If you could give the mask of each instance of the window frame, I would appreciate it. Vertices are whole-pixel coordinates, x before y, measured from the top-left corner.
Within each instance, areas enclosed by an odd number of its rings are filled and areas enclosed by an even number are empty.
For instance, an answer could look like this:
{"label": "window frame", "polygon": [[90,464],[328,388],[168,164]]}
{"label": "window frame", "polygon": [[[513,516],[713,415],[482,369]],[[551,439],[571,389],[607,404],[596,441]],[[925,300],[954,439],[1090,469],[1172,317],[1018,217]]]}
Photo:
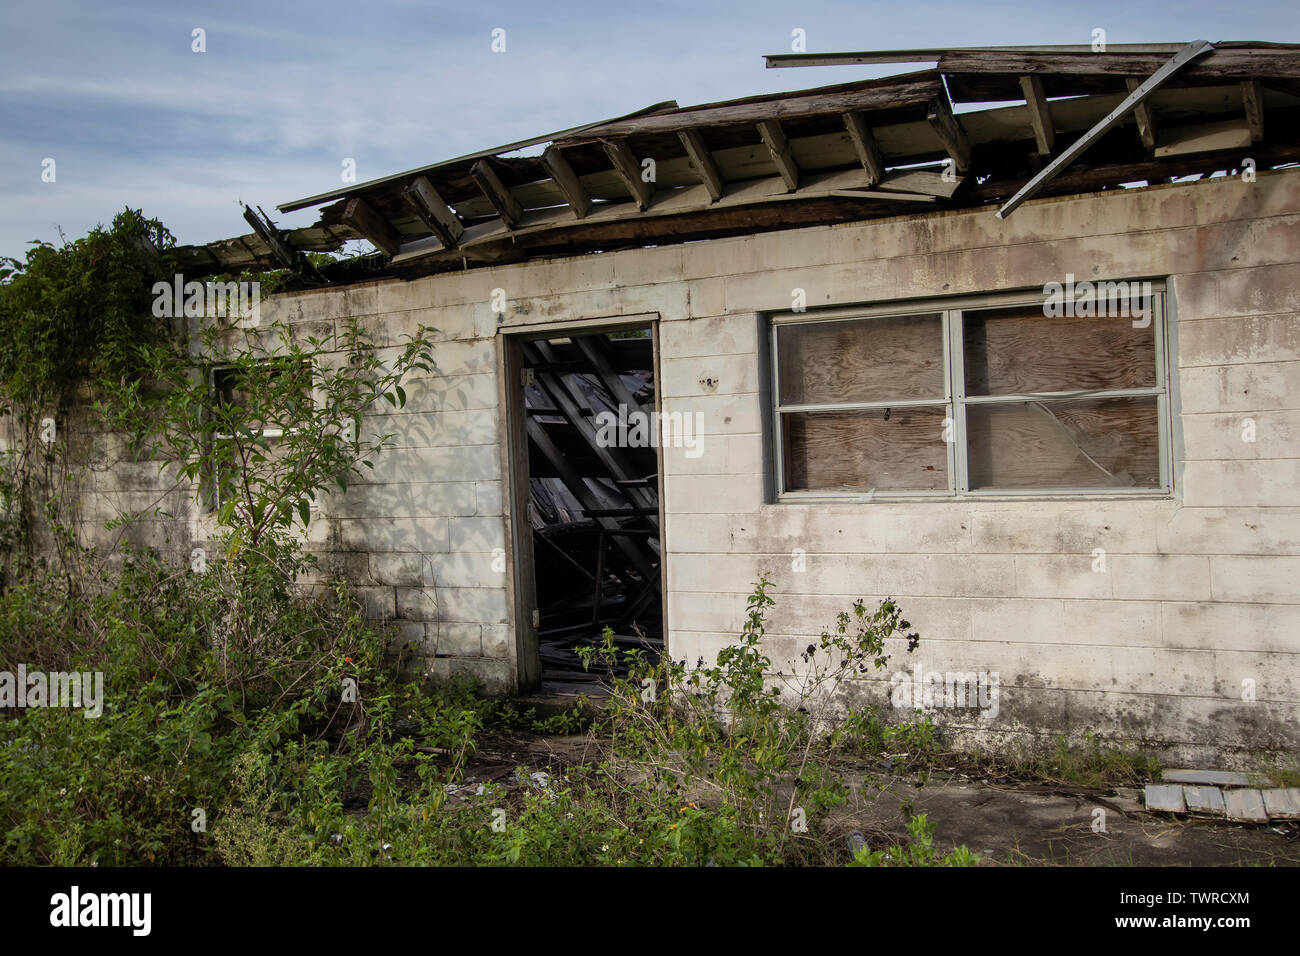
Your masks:
{"label": "window frame", "polygon": [[[1171,394],[1167,362],[1169,294],[1164,279],[1092,279],[1096,281],[1149,282],[1151,287],[1155,372],[1155,384],[1149,387],[981,396],[966,395],[963,313],[1043,303],[1046,297],[1041,289],[803,311],[769,313],[768,341],[772,440],[771,446],[775,496],[778,502],[840,501],[845,502],[928,500],[966,500],[1170,498],[1173,494]],[[1111,488],[1092,486],[1037,488],[970,488],[967,440],[967,409],[969,405],[998,404],[1055,399],[1113,399],[1155,397],[1156,401],[1159,486],[1152,488]],[[939,314],[940,318],[944,384],[943,400],[932,399],[785,405],[781,403],[779,329],[793,325]],[[947,444],[948,489],[845,492],[841,490],[787,490],[785,482],[783,415],[793,412],[846,411],[909,407],[943,407],[945,419],[952,422],[952,439]]]}
{"label": "window frame", "polygon": [[[217,364],[209,368],[206,378],[210,407],[220,401],[219,377],[221,373],[234,370],[237,366]],[[310,371],[310,397],[312,406],[317,409],[323,408],[321,380],[324,371],[317,362],[312,361]],[[207,492],[202,496],[207,504],[207,512],[216,514],[224,503],[219,493],[220,483],[209,480]],[[253,430],[260,436],[273,442],[297,430],[274,427],[265,427]],[[209,445],[205,455],[209,467],[215,469],[215,445]],[[213,438],[220,440],[230,440],[234,435],[221,432],[213,432]],[[275,360],[275,356],[259,360],[259,364],[272,364]]]}

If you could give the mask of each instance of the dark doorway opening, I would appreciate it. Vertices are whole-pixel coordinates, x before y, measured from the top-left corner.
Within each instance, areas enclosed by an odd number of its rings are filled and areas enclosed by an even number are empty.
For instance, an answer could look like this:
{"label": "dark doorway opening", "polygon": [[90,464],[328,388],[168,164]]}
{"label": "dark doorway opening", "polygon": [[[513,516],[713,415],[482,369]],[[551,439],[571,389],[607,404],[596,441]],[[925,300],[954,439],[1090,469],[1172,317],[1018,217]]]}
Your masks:
{"label": "dark doorway opening", "polygon": [[597,694],[600,674],[585,671],[574,648],[599,643],[607,627],[621,648],[640,648],[655,662],[663,647],[659,486],[660,464],[653,333],[649,326],[612,332],[532,339],[522,343],[523,421],[527,439],[528,493],[526,523],[531,532],[534,613],[542,692]]}

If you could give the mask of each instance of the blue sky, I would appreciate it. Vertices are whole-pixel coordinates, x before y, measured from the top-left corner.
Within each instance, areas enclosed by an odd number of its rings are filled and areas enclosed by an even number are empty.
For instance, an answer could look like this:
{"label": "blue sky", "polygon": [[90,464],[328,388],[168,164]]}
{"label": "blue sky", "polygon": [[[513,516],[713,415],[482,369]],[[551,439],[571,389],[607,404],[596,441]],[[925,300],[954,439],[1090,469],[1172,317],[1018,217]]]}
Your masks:
{"label": "blue sky", "polygon": [[[1093,28],[1105,28],[1109,43],[1233,39],[1300,41],[1300,5],[1293,0],[1253,0],[1249,3],[1039,2],[800,2],[760,0],[730,4],[665,0],[440,3],[409,0],[317,0],[313,3],[6,0],[0,19],[0,255],[21,256],[28,240],[78,236],[129,204],[163,220],[184,244],[242,234],[239,202],[259,203],[284,226],[306,225],[316,217],[312,209],[281,217],[273,205],[339,187],[342,160],[355,158],[359,181],[676,99],[681,105],[836,83],[925,66],[764,70],[762,53],[790,52],[791,30],[804,29],[809,52],[1028,43],[1089,43]],[[191,52],[193,29],[206,32],[206,53]],[[493,29],[505,29],[506,52],[491,51]],[[55,182],[42,182],[42,162],[55,160]]]}

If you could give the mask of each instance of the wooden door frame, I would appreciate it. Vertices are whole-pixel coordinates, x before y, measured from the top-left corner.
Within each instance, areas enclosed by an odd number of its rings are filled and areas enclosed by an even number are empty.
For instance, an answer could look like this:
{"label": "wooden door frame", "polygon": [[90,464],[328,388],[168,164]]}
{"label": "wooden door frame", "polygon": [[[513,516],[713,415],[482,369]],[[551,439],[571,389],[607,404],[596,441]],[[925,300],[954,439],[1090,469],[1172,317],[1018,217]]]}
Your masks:
{"label": "wooden door frame", "polygon": [[[501,437],[502,473],[505,482],[508,600],[513,615],[515,658],[513,670],[517,692],[535,691],[540,685],[539,643],[532,616],[537,604],[531,525],[527,515],[529,499],[529,458],[524,416],[522,374],[524,367],[521,345],[531,340],[584,335],[649,327],[651,334],[655,395],[654,410],[662,415],[658,312],[549,323],[504,325],[498,329],[498,353],[502,375],[499,391],[504,426]],[[656,444],[657,474],[656,479],[660,537],[660,590],[664,653],[668,654],[667,557],[664,496],[663,449]]]}

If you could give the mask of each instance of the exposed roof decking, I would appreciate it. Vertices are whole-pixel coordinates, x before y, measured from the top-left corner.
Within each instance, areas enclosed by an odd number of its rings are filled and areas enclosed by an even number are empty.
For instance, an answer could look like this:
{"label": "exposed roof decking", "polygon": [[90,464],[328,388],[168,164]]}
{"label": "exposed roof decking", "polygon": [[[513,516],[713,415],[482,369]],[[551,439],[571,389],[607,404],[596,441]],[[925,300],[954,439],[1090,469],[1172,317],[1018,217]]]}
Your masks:
{"label": "exposed roof decking", "polygon": [[[331,251],[350,239],[368,238],[387,255],[386,272],[409,275],[529,258],[984,205],[1003,201],[1125,99],[1132,87],[1170,59],[1163,45],[1145,45],[1137,52],[1082,53],[1043,49],[920,51],[940,54],[936,70],[683,108],[667,102],[630,115],[524,142],[546,153],[531,157],[504,156],[521,148],[519,143],[281,205],[282,211],[322,204],[317,225],[278,234],[293,251]],[[1107,188],[1129,182],[1239,168],[1247,154],[1263,169],[1300,159],[1300,45],[1221,44],[1180,71],[1116,127],[1089,145],[1077,162],[1043,187],[1039,195]],[[256,234],[179,250],[183,267],[198,274],[278,267],[282,258]],[[949,91],[956,102],[1019,100],[1021,104],[953,114]]]}

